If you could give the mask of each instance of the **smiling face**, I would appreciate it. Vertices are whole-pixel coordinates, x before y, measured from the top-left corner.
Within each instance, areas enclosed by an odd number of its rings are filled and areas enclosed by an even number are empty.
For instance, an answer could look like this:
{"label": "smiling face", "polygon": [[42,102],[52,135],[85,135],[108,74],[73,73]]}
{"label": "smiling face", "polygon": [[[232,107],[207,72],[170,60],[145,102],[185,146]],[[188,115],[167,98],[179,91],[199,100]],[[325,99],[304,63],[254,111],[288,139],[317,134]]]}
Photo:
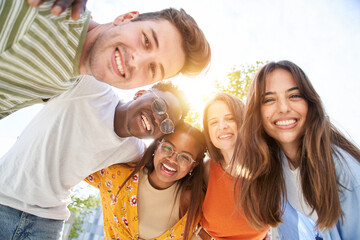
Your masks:
{"label": "smiling face", "polygon": [[298,86],[291,73],[283,69],[276,69],[266,76],[265,91],[261,108],[261,114],[263,126],[266,133],[276,140],[281,146],[284,151],[289,155],[295,155],[300,143],[300,139],[304,133],[305,126],[308,109],[308,105],[306,101],[302,96],[299,90]]}
{"label": "smiling face", "polygon": [[182,38],[176,27],[166,20],[148,20],[131,22],[133,21],[129,21],[138,15],[124,15],[119,17],[93,40],[84,56],[82,63],[85,67],[85,73],[111,85],[122,89],[126,89],[138,87],[154,83],[158,81],[172,77],[179,73],[185,62],[185,54],[182,45]]}
{"label": "smiling face", "polygon": [[[221,101],[215,101],[209,106],[207,114],[207,122],[210,139],[214,146],[219,149],[224,154],[222,155],[227,155],[232,156],[234,150],[237,137],[237,124],[233,115],[229,107],[225,102]],[[226,151],[229,154],[225,154]]]}
{"label": "smiling face", "polygon": [[[156,89],[152,89],[151,91],[146,91],[140,96],[134,100],[121,107],[121,122],[120,132],[116,132],[119,136],[124,137],[132,136],[144,139],[145,138],[158,138],[164,134],[160,131],[160,125],[162,121],[168,117],[175,125],[181,118],[182,114],[179,100],[170,92],[166,91],[164,92]],[[159,115],[154,113],[152,105],[155,99],[161,98],[165,103],[167,107],[166,114]]]}
{"label": "smiling face", "polygon": [[157,144],[157,148],[155,152],[153,160],[154,162],[154,170],[149,176],[150,183],[157,189],[164,189],[169,187],[175,183],[178,180],[186,176],[197,164],[193,162],[185,166],[177,162],[177,155],[183,153],[195,160],[200,152],[201,147],[198,142],[194,137],[183,131],[179,130],[172,134],[164,136],[163,142],[172,147],[173,150],[177,152],[170,157],[166,157],[162,152],[160,148],[160,143]]}

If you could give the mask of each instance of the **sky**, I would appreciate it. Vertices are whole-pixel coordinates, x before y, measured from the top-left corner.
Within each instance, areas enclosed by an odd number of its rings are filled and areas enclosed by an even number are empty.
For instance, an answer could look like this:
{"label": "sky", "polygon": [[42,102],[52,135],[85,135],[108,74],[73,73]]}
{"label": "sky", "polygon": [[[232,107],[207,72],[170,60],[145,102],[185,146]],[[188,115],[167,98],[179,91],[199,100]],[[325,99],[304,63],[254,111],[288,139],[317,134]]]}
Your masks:
{"label": "sky", "polygon": [[[182,8],[195,19],[207,38],[212,48],[212,61],[208,73],[195,79],[185,79],[180,77],[176,79],[187,92],[194,104],[200,95],[207,92],[213,91],[213,81],[225,80],[228,72],[235,67],[253,64],[257,61],[267,61],[290,60],[300,66],[308,76],[314,87],[320,96],[331,121],[347,136],[360,147],[360,109],[358,105],[360,101],[360,79],[359,75],[360,61],[360,0],[354,0],[208,0],[134,0],[130,1],[116,0],[88,0],[87,8],[92,12],[93,20],[99,23],[105,23],[113,21],[117,16],[127,12],[134,11],[144,12],[155,11],[170,7]],[[42,106],[37,105],[19,111],[4,119],[0,120],[0,157],[7,152],[23,129]],[[135,91],[118,91],[123,96],[130,96]]]}

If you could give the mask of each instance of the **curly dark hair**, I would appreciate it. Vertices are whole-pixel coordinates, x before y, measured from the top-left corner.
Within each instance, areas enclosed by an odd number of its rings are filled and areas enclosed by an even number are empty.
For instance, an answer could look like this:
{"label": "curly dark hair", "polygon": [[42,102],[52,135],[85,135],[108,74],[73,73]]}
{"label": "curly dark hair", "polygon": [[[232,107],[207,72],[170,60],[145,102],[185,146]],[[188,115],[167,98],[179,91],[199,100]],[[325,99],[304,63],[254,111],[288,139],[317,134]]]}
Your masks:
{"label": "curly dark hair", "polygon": [[166,92],[166,91],[171,93],[179,100],[182,112],[182,116],[181,120],[184,120],[188,113],[190,108],[189,103],[183,90],[180,90],[177,85],[175,85],[170,81],[167,80],[159,82],[151,87],[154,89],[156,89],[159,91]]}

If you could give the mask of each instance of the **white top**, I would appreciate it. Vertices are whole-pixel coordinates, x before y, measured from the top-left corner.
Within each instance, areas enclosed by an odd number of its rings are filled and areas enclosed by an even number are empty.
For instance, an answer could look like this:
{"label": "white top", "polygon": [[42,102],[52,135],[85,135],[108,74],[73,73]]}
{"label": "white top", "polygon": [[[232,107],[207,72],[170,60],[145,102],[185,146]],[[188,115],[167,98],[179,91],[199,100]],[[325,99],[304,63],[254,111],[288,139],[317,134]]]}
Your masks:
{"label": "white top", "polygon": [[144,169],[140,171],[138,193],[138,200],[137,204],[139,221],[139,237],[143,239],[150,239],[155,238],[161,235],[176,224],[180,220],[179,215],[180,209],[180,200],[179,198],[180,194],[178,194],[175,201],[175,198],[177,187],[176,183],[166,189],[160,190],[153,187],[150,183],[148,177],[147,170]]}
{"label": "white top", "polygon": [[127,138],[119,138],[114,131],[114,117],[115,109],[120,99],[108,84],[98,81],[94,77],[84,76],[74,88],[49,101],[30,123],[20,136],[12,148],[0,160],[0,203],[44,218],[67,220],[70,214],[66,206],[70,201],[71,188],[77,184],[90,174],[115,163],[122,163],[132,161],[143,153],[145,147],[142,141],[133,137]]}
{"label": "white top", "polygon": [[301,185],[300,170],[299,168],[294,168],[294,166],[293,165],[289,166],[289,162],[284,154],[283,155],[282,157],[283,161],[283,172],[285,180],[287,193],[287,198],[290,203],[294,209],[295,208],[298,211],[309,217],[315,222],[316,222],[318,217],[316,211],[315,211],[311,214],[312,209],[305,201]]}

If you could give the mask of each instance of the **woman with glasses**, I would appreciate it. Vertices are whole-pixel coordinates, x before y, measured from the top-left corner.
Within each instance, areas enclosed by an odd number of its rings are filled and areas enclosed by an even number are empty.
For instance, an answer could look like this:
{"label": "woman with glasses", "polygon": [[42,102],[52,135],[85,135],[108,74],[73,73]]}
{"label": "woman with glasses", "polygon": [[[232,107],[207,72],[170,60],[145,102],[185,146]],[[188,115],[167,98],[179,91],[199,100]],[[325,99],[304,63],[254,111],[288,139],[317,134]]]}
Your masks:
{"label": "woman with glasses", "polygon": [[238,133],[243,121],[243,114],[244,104],[237,98],[231,95],[224,93],[219,93],[211,100],[207,104],[204,110],[203,117],[204,136],[205,137],[209,155],[211,159],[205,163],[205,181],[207,185],[207,190],[204,202],[202,208],[202,219],[192,239],[196,240],[200,239],[204,240],[217,239],[245,239],[249,240],[256,239],[264,239],[270,226],[266,226],[261,230],[256,230],[249,225],[241,211],[237,209],[234,197],[234,189],[236,178],[236,164],[233,160],[233,154],[237,146]]}
{"label": "woman with glasses", "polygon": [[105,239],[154,239],[189,239],[199,220],[203,195],[203,161],[205,149],[205,141],[201,131],[184,122],[179,122],[174,133],[165,136],[155,141],[149,146],[142,159],[134,164],[118,164],[104,169],[89,176],[86,181],[100,190],[104,222]]}

